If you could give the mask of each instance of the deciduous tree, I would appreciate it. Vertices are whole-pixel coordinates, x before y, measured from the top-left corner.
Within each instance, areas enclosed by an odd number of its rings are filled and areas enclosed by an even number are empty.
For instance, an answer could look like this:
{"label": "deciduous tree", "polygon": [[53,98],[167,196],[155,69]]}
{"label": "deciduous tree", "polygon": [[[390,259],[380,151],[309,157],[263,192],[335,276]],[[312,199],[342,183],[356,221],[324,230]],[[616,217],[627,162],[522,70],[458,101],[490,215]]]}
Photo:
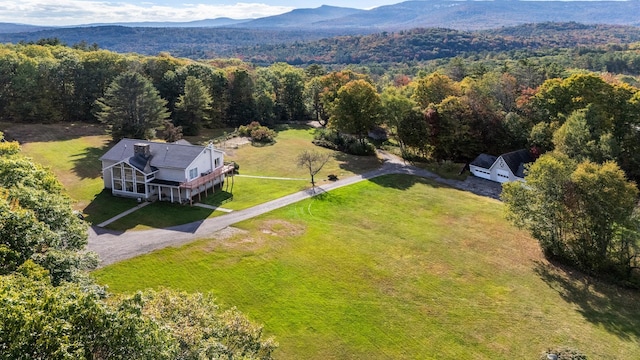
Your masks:
{"label": "deciduous tree", "polygon": [[338,93],[332,113],[330,121],[330,125],[339,131],[349,133],[357,136],[363,145],[368,132],[379,123],[382,110],[380,98],[376,90],[369,82],[362,80],[354,80],[341,87]]}
{"label": "deciduous tree", "polygon": [[312,186],[315,190],[315,177],[318,173],[331,158],[331,154],[324,154],[314,151],[305,150],[299,154],[297,158],[297,167],[308,169],[311,179]]}
{"label": "deciduous tree", "polygon": [[414,80],[411,85],[413,89],[412,99],[423,109],[427,108],[431,105],[435,105],[440,103],[446,98],[450,96],[461,96],[461,90],[459,85],[447,76],[436,72],[425,77]]}
{"label": "deciduous tree", "polygon": [[601,165],[588,161],[577,163],[565,155],[556,152],[543,155],[529,168],[525,177],[526,183],[516,182],[504,184],[502,196],[506,206],[507,217],[516,224],[529,230],[533,237],[537,239],[546,254],[574,265],[586,271],[609,276],[613,275],[621,279],[627,280],[633,267],[638,265],[638,225],[633,213],[635,208],[638,191],[634,183],[627,181],[625,174],[614,162],[607,162]]}

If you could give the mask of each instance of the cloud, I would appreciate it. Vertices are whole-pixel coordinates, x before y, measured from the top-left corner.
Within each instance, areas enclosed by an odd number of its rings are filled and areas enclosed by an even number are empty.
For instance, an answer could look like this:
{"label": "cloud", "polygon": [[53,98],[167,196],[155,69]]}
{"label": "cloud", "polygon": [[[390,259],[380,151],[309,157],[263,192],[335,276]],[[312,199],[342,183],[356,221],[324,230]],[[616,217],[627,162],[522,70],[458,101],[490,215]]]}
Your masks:
{"label": "cloud", "polygon": [[293,7],[279,6],[273,6],[261,3],[238,3],[231,5],[215,5],[191,3],[187,4],[157,5],[150,2],[136,4],[120,1],[110,2],[106,1],[66,0],[0,0],[0,22],[19,23],[37,25],[74,25],[92,23],[130,22],[151,21],[173,21],[177,22],[226,17],[237,19],[255,18],[280,14],[290,11]]}

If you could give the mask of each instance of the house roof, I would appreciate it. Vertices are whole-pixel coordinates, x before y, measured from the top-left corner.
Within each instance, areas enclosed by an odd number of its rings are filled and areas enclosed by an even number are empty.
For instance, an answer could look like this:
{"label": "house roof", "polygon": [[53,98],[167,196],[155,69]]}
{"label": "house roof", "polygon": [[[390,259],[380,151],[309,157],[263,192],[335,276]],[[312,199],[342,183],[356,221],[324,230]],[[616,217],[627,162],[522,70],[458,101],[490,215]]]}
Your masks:
{"label": "house roof", "polygon": [[481,154],[473,160],[470,164],[476,166],[488,169],[493,165],[497,158],[496,156],[486,154],[482,153],[484,154]]}
{"label": "house roof", "polygon": [[152,168],[169,168],[186,169],[202,152],[205,148],[204,146],[180,144],[176,143],[167,143],[153,142],[142,140],[125,138],[120,141],[99,159],[118,162],[128,160],[130,164],[142,170],[147,166],[147,159],[143,159],[138,156],[134,156],[134,144],[149,144],[150,153],[151,155],[149,164]]}
{"label": "house roof", "polygon": [[507,153],[500,156],[508,166],[514,175],[521,178],[524,178],[524,165],[527,163],[533,162],[534,160],[530,153],[529,149],[523,149]]}

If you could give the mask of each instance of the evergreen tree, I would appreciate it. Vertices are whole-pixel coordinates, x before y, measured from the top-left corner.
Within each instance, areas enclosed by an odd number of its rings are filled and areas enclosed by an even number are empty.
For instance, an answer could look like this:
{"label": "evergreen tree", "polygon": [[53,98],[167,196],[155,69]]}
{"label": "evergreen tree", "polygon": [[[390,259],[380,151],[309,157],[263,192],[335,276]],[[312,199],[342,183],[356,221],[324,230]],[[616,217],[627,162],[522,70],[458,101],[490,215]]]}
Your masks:
{"label": "evergreen tree", "polygon": [[184,89],[184,94],[180,95],[175,106],[175,124],[182,127],[182,132],[186,135],[198,135],[203,125],[210,121],[209,112],[211,108],[212,99],[208,90],[202,81],[192,76],[188,76],[185,82]]}
{"label": "evergreen tree", "polygon": [[142,139],[149,139],[154,138],[156,129],[161,128],[169,116],[166,106],[166,101],[161,98],[151,82],[137,72],[127,72],[115,78],[107,90],[104,97],[100,98],[96,103],[101,110],[96,114],[101,122],[109,125],[112,137],[117,140],[127,137]]}

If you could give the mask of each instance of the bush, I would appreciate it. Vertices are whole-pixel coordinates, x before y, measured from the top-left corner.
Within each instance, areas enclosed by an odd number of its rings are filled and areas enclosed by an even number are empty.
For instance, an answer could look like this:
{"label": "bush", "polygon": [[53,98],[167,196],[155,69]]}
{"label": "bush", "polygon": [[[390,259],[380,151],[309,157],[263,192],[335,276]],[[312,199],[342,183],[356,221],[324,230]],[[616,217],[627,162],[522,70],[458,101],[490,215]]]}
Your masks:
{"label": "bush", "polygon": [[339,151],[339,147],[334,143],[328,140],[324,139],[316,139],[312,141],[313,144],[326,148],[334,150]]}
{"label": "bush", "polygon": [[239,136],[250,137],[252,141],[256,142],[265,143],[269,143],[274,142],[277,135],[275,131],[265,126],[261,126],[259,122],[255,121],[246,126],[240,126],[237,131]]}
{"label": "bush", "polygon": [[251,132],[256,129],[261,127],[260,123],[256,121],[252,121],[249,125],[243,125],[239,127],[237,131],[238,131],[239,136],[251,137]]}
{"label": "bush", "polygon": [[354,137],[341,134],[333,130],[321,129],[316,132],[313,142],[316,145],[354,155],[367,156],[375,154],[375,147],[367,140],[363,143]]}
{"label": "bush", "polygon": [[369,156],[375,154],[375,147],[370,142],[366,141],[363,143],[355,139],[352,141],[348,141],[345,152],[355,155]]}
{"label": "bush", "polygon": [[259,127],[251,131],[251,134],[250,134],[252,141],[263,143],[270,143],[275,141],[276,133],[275,131],[266,127],[262,126]]}

